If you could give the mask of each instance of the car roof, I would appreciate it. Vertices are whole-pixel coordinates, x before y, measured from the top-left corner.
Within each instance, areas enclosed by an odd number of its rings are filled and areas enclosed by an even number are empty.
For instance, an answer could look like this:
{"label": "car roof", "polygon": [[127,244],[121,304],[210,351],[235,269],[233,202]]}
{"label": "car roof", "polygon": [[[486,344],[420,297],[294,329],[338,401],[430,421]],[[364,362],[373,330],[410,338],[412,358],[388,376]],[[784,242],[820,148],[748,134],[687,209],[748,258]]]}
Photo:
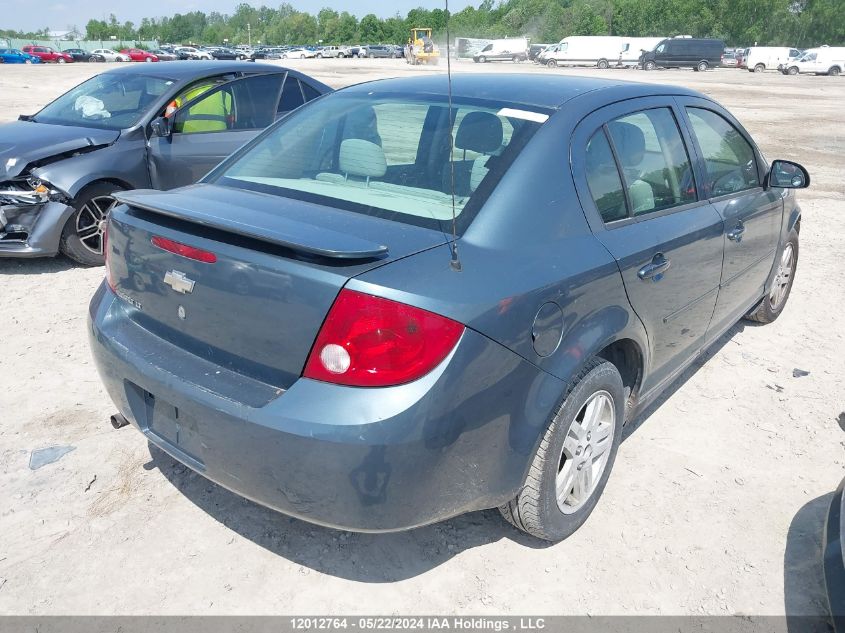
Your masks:
{"label": "car roof", "polygon": [[271,73],[288,72],[287,68],[265,64],[260,64],[252,62],[212,60],[169,61],[161,65],[151,66],[147,64],[137,64],[121,66],[108,70],[103,74],[125,74],[154,75],[168,78],[179,81],[199,79],[209,76],[235,72],[267,72]]}
{"label": "car roof", "polygon": [[[683,87],[606,79],[545,74],[507,73],[495,74],[461,73],[452,76],[452,95],[457,98],[475,98],[516,103],[547,109],[557,109],[570,100],[585,94],[603,91],[608,102],[653,95],[669,95],[707,97],[695,91]],[[358,84],[342,89],[343,93],[365,93],[373,91],[421,93],[446,96],[449,88],[446,73],[426,76],[378,80]]]}

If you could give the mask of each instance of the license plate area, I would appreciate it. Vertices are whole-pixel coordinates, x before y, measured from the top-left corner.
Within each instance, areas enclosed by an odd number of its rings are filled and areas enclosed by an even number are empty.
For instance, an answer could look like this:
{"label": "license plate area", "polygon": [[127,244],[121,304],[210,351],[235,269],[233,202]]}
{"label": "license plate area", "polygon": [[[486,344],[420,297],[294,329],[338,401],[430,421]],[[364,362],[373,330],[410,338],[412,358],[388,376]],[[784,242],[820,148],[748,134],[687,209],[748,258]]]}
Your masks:
{"label": "license plate area", "polygon": [[147,391],[143,391],[143,398],[147,430],[157,440],[178,450],[197,462],[203,464],[202,456],[203,446],[197,424],[196,419],[164,400]]}

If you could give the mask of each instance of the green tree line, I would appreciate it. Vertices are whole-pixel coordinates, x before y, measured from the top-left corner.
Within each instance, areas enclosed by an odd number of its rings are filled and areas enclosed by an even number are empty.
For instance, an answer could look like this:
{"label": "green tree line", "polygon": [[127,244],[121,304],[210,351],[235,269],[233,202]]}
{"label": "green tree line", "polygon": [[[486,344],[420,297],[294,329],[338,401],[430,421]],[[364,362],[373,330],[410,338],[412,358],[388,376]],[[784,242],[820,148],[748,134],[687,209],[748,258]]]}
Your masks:
{"label": "green tree line", "polygon": [[[845,44],[845,20],[843,16],[843,0],[499,0],[483,0],[478,6],[470,6],[451,15],[449,23],[451,35],[484,38],[527,36],[536,42],[551,43],[570,35],[669,36],[683,34],[718,37],[733,45],[786,45],[802,47]],[[385,18],[368,14],[359,19],[350,13],[325,8],[314,14],[297,10],[285,2],[276,8],[241,3],[232,14],[196,11],[159,18],[144,18],[140,24],[121,22],[112,14],[108,20],[90,20],[85,27],[87,39],[108,40],[112,36],[122,40],[140,39],[176,43],[218,44],[223,43],[299,44],[400,43],[407,41],[411,27],[431,27],[440,41],[444,41],[447,13],[441,8],[420,8]],[[34,35],[0,30],[0,36],[25,37]]]}

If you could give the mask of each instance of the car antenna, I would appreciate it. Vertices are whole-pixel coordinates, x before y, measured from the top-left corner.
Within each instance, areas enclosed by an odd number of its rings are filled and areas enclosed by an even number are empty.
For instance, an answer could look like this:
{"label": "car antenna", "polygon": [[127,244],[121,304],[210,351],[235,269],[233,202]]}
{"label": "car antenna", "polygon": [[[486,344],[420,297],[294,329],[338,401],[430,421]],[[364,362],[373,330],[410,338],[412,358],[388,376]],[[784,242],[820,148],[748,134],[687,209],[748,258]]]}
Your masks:
{"label": "car antenna", "polygon": [[462,267],[458,252],[456,220],[455,181],[454,158],[454,132],[453,128],[455,119],[453,111],[452,98],[450,40],[449,24],[450,18],[448,4],[448,0],[445,0],[445,20],[446,40],[448,107],[450,128],[449,129],[450,152],[449,154],[450,176],[450,185],[452,212],[452,241],[450,246],[451,258],[450,265],[453,270],[460,272]]}

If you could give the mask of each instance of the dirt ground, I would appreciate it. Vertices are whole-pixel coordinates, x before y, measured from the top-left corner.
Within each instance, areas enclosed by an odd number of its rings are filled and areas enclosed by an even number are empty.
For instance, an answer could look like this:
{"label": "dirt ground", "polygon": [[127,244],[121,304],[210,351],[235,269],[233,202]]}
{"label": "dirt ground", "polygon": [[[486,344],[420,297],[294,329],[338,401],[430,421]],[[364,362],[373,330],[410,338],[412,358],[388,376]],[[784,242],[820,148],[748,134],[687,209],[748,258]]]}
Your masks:
{"label": "dirt ground", "polygon": [[[293,613],[620,614],[820,614],[825,612],[820,552],[822,521],[833,490],[845,474],[845,260],[845,129],[842,122],[845,79],[741,72],[551,70],[530,65],[455,63],[454,71],[557,73],[683,84],[717,98],[742,120],[768,156],[801,161],[812,173],[813,187],[798,194],[803,210],[800,265],[789,305],[778,322],[765,327],[738,324],[648,412],[630,427],[601,503],[586,524],[570,539],[550,547],[510,529],[495,511],[476,513],[403,534],[365,535],[339,532],[296,521],[238,498],[155,451],[131,428],[115,431],[107,423],[114,408],[100,385],[85,339],[87,301],[102,278],[102,269],[80,269],[66,260],[0,260],[0,388],[0,614],[288,614]],[[0,66],[0,121],[31,112],[104,66],[75,64],[64,66]],[[290,64],[336,87],[375,78],[445,70],[407,66],[400,60],[297,60]],[[57,461],[32,471],[31,452],[51,445],[75,447]],[[793,378],[796,367],[810,374]]]}

